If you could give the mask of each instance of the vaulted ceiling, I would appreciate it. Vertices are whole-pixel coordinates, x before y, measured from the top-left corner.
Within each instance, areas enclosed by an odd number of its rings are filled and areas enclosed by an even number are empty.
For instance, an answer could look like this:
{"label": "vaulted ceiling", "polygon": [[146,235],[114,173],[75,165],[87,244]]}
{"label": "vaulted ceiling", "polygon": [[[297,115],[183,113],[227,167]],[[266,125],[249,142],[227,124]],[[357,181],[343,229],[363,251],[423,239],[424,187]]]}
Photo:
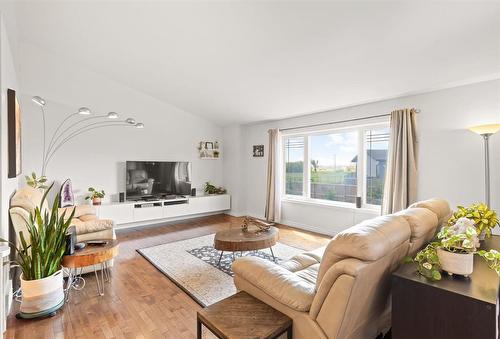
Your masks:
{"label": "vaulted ceiling", "polygon": [[15,4],[18,39],[56,53],[103,75],[195,114],[206,117],[222,125],[288,117],[382,99],[500,74],[500,5],[496,3],[410,2],[391,3],[331,2],[212,2],[208,1],[188,2],[56,2],[28,1]]}

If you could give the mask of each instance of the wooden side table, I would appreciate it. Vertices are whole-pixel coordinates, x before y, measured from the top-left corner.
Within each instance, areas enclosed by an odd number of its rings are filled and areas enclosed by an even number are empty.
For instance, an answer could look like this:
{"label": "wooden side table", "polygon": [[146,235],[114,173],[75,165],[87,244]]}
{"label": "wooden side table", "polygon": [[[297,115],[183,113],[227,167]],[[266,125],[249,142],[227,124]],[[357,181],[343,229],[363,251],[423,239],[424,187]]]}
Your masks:
{"label": "wooden side table", "polygon": [[245,292],[241,291],[234,295],[221,301],[207,307],[197,312],[197,338],[202,339],[202,324],[219,338],[224,339],[258,338],[263,339],[277,338],[284,333],[287,333],[287,338],[292,339],[292,319]]}
{"label": "wooden side table", "polygon": [[[442,276],[442,280],[433,282],[419,275],[414,264],[403,265],[392,275],[392,338],[397,339],[429,339],[486,338],[496,339],[498,334],[499,314],[499,304],[500,280],[498,275],[490,269],[482,258],[475,256],[474,261],[474,272],[467,278],[456,276],[449,276],[445,272]],[[485,241],[483,248],[500,250],[500,236],[495,236]]]}
{"label": "wooden side table", "polygon": [[[81,290],[85,285],[85,280],[81,277],[82,267],[93,266],[97,284],[97,289],[100,296],[104,296],[104,278],[106,275],[106,281],[110,280],[110,272],[107,262],[118,255],[119,243],[117,239],[106,239],[102,241],[107,241],[106,245],[94,245],[83,242],[87,245],[81,250],[76,250],[74,254],[63,256],[62,266],[69,269],[69,275],[66,290],[66,301],[68,301],[70,288],[71,289]],[[101,278],[100,280],[97,272],[96,265],[100,265],[101,274]],[[80,270],[80,274],[76,273],[79,268]]]}

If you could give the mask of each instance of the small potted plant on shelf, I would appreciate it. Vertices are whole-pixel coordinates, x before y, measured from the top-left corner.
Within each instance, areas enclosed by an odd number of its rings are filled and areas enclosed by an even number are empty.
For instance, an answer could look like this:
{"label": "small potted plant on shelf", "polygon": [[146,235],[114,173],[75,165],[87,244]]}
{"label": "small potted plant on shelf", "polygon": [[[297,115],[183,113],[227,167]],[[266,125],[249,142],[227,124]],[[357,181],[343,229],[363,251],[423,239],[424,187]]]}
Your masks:
{"label": "small potted plant on shelf", "polygon": [[204,192],[208,194],[224,194],[228,191],[226,189],[222,187],[218,187],[214,185],[209,182],[206,182],[205,185]]}
{"label": "small potted plant on shelf", "polygon": [[85,197],[85,200],[92,200],[92,204],[95,205],[100,205],[101,203],[102,198],[104,198],[105,194],[105,193],[103,190],[99,191],[92,187],[89,187],[88,189],[89,195]]}
{"label": "small potted plant on shelf", "polygon": [[467,218],[473,221],[477,231],[480,240],[491,237],[492,229],[498,225],[500,225],[499,220],[495,211],[491,210],[486,204],[482,203],[475,203],[468,207],[457,206],[457,211],[453,213],[452,217],[449,219],[448,224],[452,225],[457,222],[458,219],[463,218]]}
{"label": "small potted plant on shelf", "polygon": [[[26,224],[28,239],[22,231],[18,234],[20,241],[20,246],[10,243],[17,253],[17,261],[22,270],[21,278],[21,285],[22,299],[19,312],[17,316],[21,318],[31,318],[47,316],[52,316],[64,303],[64,292],[62,266],[62,260],[66,247],[66,232],[72,221],[74,214],[74,209],[68,218],[65,211],[59,216],[59,195],[55,197],[51,210],[43,210],[43,205],[47,195],[52,185],[44,193],[41,202],[30,215]],[[0,241],[9,242],[1,238]]]}

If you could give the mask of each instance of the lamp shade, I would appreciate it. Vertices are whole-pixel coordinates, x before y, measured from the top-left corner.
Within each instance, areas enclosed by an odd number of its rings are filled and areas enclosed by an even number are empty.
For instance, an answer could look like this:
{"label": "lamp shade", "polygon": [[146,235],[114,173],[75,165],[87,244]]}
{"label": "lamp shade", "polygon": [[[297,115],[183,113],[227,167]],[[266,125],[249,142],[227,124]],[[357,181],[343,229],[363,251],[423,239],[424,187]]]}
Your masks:
{"label": "lamp shade", "polygon": [[498,131],[500,130],[500,124],[487,124],[485,125],[481,125],[469,127],[469,130],[475,133],[482,135],[490,134],[494,134]]}
{"label": "lamp shade", "polygon": [[45,104],[46,103],[44,99],[38,96],[34,96],[32,99],[33,103],[34,102],[38,105],[43,107]]}

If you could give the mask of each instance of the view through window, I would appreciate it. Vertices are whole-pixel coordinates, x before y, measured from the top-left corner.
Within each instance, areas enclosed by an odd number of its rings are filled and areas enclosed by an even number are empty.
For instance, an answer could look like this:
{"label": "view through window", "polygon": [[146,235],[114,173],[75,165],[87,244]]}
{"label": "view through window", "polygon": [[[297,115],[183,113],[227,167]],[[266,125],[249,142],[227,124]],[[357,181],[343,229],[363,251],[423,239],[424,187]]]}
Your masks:
{"label": "view through window", "polygon": [[[298,136],[284,136],[284,175],[285,185],[284,194],[301,198],[354,204],[357,196],[363,196],[363,205],[381,205],[382,201],[386,169],[389,138],[389,129],[387,124],[370,126],[321,133],[313,132]],[[304,180],[308,180],[307,185]]]}

